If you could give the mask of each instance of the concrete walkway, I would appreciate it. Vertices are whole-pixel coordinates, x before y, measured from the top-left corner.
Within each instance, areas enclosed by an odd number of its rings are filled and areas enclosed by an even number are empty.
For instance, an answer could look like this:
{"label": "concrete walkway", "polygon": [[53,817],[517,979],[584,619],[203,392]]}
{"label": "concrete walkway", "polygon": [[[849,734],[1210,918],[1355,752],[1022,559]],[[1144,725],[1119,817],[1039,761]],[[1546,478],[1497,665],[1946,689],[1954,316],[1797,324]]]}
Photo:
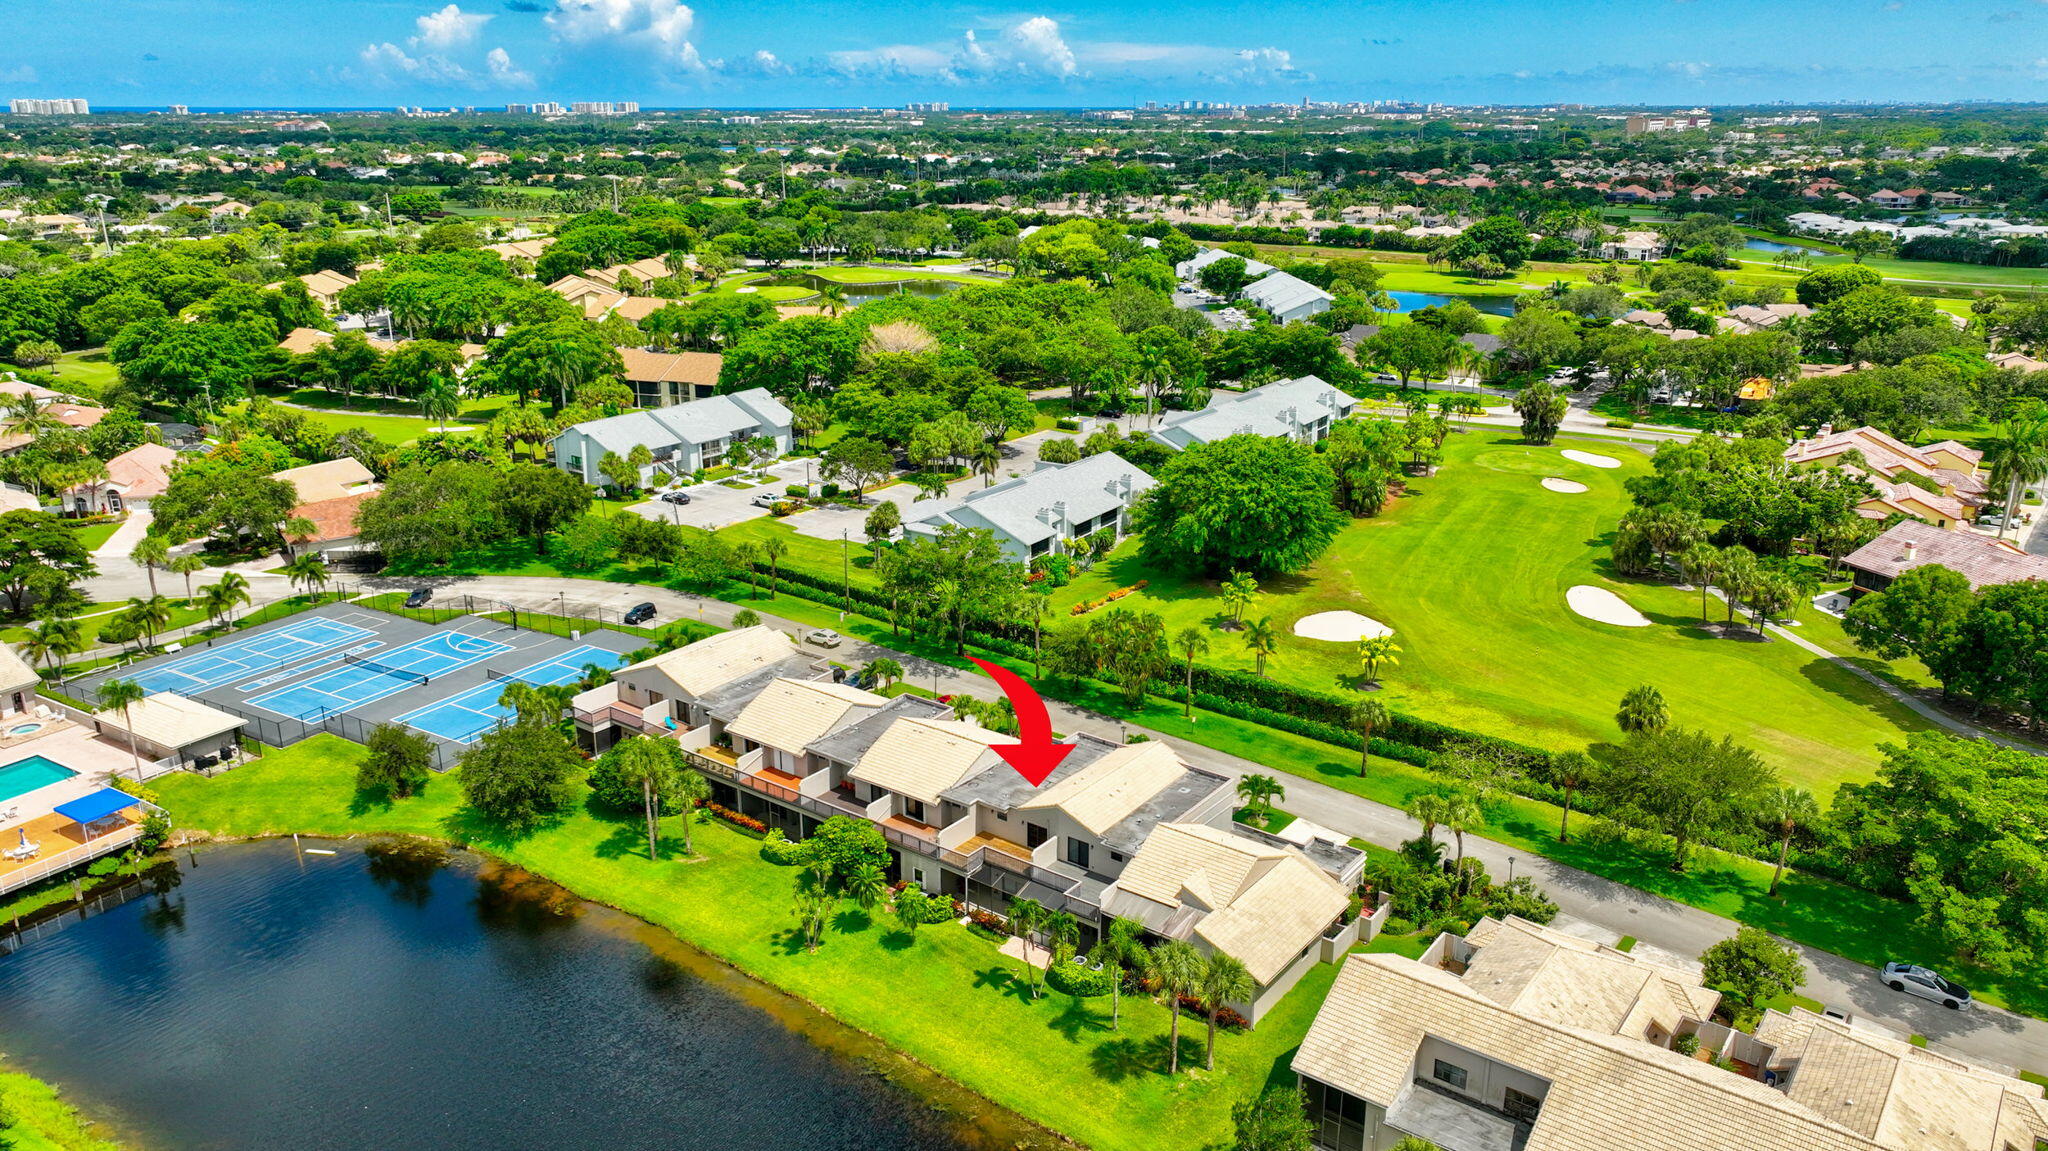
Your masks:
{"label": "concrete walkway", "polygon": [[[1888,990],[1871,968],[1821,950],[1800,948],[1809,976],[1802,994],[1910,1034],[1919,1034],[1957,1053],[2001,1066],[2048,1070],[2048,1023],[1988,1007],[1953,1013],[1935,1004]],[[1694,957],[1739,927],[1732,920],[1584,872],[1476,835],[1465,836],[1465,851],[1498,878],[1532,876],[1569,917],[1682,957]],[[1248,772],[1285,772],[1286,795],[1279,805],[1297,816],[1387,848],[1421,834],[1421,827],[1399,810],[1296,774],[1294,763],[1258,763],[1048,699],[1054,730],[1070,733],[1085,731],[1117,740],[1139,733],[1172,745],[1186,761],[1234,779]],[[659,588],[569,579],[495,576],[440,581],[444,596],[468,593],[539,611],[607,609],[615,611],[643,601],[657,604],[657,624],[685,617],[727,626],[742,606]],[[992,681],[947,665],[849,638],[838,649],[804,649],[855,666],[886,655],[904,665],[907,681],[946,694],[965,692],[989,699],[998,694]],[[773,600],[751,606],[767,625],[799,635],[808,627],[773,614]],[[367,585],[396,589],[433,581],[372,580]],[[1871,924],[1870,931],[1882,934],[1883,924]],[[1900,956],[1917,962],[1931,957]]]}

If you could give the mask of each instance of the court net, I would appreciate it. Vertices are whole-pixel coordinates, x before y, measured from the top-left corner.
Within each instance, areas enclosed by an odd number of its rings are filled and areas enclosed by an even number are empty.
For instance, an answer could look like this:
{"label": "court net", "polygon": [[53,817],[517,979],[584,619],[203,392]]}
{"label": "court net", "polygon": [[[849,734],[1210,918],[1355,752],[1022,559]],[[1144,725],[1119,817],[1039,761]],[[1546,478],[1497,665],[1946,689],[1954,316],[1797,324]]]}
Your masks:
{"label": "court net", "polygon": [[421,685],[429,684],[429,676],[419,673],[400,669],[355,655],[344,655],[343,662],[348,665],[364,667],[381,674]]}

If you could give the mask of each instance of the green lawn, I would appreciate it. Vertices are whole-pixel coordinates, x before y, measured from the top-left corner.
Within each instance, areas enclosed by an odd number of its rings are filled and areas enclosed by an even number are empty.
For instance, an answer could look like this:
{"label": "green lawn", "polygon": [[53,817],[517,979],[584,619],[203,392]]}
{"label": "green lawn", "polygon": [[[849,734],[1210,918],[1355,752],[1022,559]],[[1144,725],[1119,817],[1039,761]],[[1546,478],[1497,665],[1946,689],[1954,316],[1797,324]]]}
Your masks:
{"label": "green lawn", "polygon": [[800,269],[830,281],[845,284],[883,284],[919,280],[951,281],[966,284],[982,284],[996,282],[988,278],[959,274],[899,268],[852,267],[832,265],[818,265]]}
{"label": "green lawn", "polygon": [[[1349,608],[1395,628],[1400,663],[1382,672],[1384,702],[1416,716],[1560,750],[1620,738],[1612,713],[1624,692],[1645,681],[1662,689],[1676,724],[1732,734],[1824,800],[1840,781],[1870,779],[1878,762],[1877,746],[1927,724],[1845,670],[1782,641],[1761,643],[1713,638],[1692,625],[1700,610],[1698,596],[1671,586],[1613,579],[1605,550],[1615,521],[1628,505],[1622,481],[1647,470],[1647,457],[1625,447],[1577,440],[1539,449],[1488,428],[1450,437],[1439,475],[1418,481],[1380,517],[1350,522],[1323,558],[1304,574],[1269,580],[1247,617],[1270,617],[1282,638],[1267,674],[1324,693],[1350,691],[1360,672],[1354,645],[1297,638],[1293,623],[1307,614]],[[1223,608],[1213,584],[1153,569],[1129,543],[1052,598],[1053,619],[1065,619],[1070,605],[1146,579],[1149,587],[1118,605],[1161,613],[1171,634],[1187,624],[1215,624]],[[1611,588],[1654,621],[1649,628],[1620,628],[1583,619],[1566,608],[1565,592],[1577,583]],[[1205,663],[1250,671],[1256,663],[1236,633],[1215,630]],[[1563,459],[1558,451],[1573,445],[1620,459],[1622,467],[1603,471]],[[1590,486],[1581,496],[1552,493],[1537,482],[1544,476],[1564,476]]]}
{"label": "green lawn", "polygon": [[[1163,1008],[1137,997],[1124,999],[1121,1031],[1109,1030],[1109,1003],[1050,994],[1029,1000],[1016,964],[997,955],[994,945],[954,924],[925,927],[914,938],[855,911],[841,912],[815,954],[790,940],[789,892],[794,872],[761,861],[756,840],[712,820],[697,827],[698,857],[648,862],[637,821],[579,811],[557,826],[515,842],[495,837],[462,808],[457,778],[436,778],[424,797],[389,805],[359,800],[352,786],[361,748],[323,735],[211,780],[181,775],[163,780],[159,796],[181,824],[235,837],[301,831],[336,836],[402,831],[470,842],[591,898],[629,911],[860,1028],[997,1102],[1100,1151],[1221,1145],[1230,1135],[1229,1107],[1240,1098],[1288,1077],[1285,1066],[1334,978],[1335,966],[1317,966],[1253,1033],[1218,1037],[1218,1070],[1169,1078],[1162,1072],[1168,1017]],[[1183,1058],[1199,1061],[1202,1025],[1183,1020]],[[673,848],[682,829],[670,819],[667,843]]]}
{"label": "green lawn", "polygon": [[102,523],[91,524],[75,530],[74,536],[88,551],[95,551],[105,545],[108,540],[121,526],[121,521],[112,520]]}
{"label": "green lawn", "polygon": [[0,370],[28,370],[47,371],[58,378],[58,388],[75,392],[86,398],[97,397],[118,380],[118,368],[108,357],[104,348],[87,348],[63,353],[55,364],[43,369],[21,369],[0,361]]}

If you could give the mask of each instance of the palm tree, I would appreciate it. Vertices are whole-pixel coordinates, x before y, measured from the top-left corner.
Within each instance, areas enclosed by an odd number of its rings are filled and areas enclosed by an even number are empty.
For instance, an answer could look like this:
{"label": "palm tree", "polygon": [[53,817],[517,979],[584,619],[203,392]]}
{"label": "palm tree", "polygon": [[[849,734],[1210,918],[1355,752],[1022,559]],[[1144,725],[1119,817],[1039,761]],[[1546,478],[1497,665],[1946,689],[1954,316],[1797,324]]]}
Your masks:
{"label": "palm tree", "polygon": [[97,694],[103,711],[118,708],[121,712],[137,781],[142,781],[143,775],[140,763],[138,747],[131,720],[131,709],[134,704],[142,702],[146,695],[140,685],[133,680],[111,679],[101,685]]}
{"label": "palm tree", "polygon": [[1001,451],[995,444],[983,442],[975,445],[968,457],[975,471],[983,476],[985,488],[993,485],[993,477],[998,469],[1001,459]]}
{"label": "palm tree", "polygon": [[1272,813],[1272,800],[1284,797],[1285,789],[1274,777],[1257,773],[1247,773],[1239,778],[1235,793],[1244,800],[1247,814],[1259,819],[1263,823]]}
{"label": "palm tree", "polygon": [[1773,897],[1777,894],[1789,851],[1789,843],[1799,829],[1811,826],[1821,815],[1811,794],[1801,789],[1781,787],[1767,795],[1763,810],[1766,825],[1779,836],[1780,842],[1773,875],[1767,894]]}
{"label": "palm tree", "polygon": [[436,374],[421,392],[418,401],[422,414],[436,422],[437,431],[445,432],[449,421],[459,415],[461,408],[460,394],[453,381],[444,375]]}
{"label": "palm tree", "polygon": [[1428,792],[1413,796],[1405,810],[1408,817],[1424,825],[1424,838],[1433,844],[1435,827],[1440,823],[1445,822],[1446,796],[1436,792]]}
{"label": "palm tree", "polygon": [[1039,996],[1036,987],[1035,971],[1029,957],[1029,949],[1032,945],[1031,936],[1044,925],[1048,912],[1036,899],[1016,898],[1011,901],[1008,911],[1009,926],[1012,933],[1023,941],[1022,953],[1030,996],[1034,1000]]}
{"label": "palm tree", "polygon": [[1077,948],[1080,934],[1079,922],[1070,912],[1061,910],[1048,912],[1040,930],[1051,944],[1051,961],[1057,963],[1073,955]]}
{"label": "palm tree", "polygon": [[167,627],[170,619],[169,602],[161,596],[153,595],[146,599],[138,597],[131,598],[124,616],[134,624],[146,647],[152,645],[155,637]]}
{"label": "palm tree", "polygon": [[1719,581],[1727,603],[1727,623],[1732,624],[1737,602],[1747,596],[1759,573],[1755,555],[1745,547],[1738,544],[1722,548],[1718,555]]}
{"label": "palm tree", "polygon": [[848,307],[848,299],[842,287],[836,284],[828,283],[818,291],[818,297],[820,304],[829,316],[837,317]]}
{"label": "palm tree", "polygon": [[1199,986],[1206,970],[1206,963],[1193,946],[1183,940],[1169,940],[1153,950],[1151,971],[1158,980],[1165,995],[1170,1015],[1169,1074],[1178,1073],[1180,999],[1194,992]]}
{"label": "palm tree", "polygon": [[912,473],[907,477],[912,485],[918,490],[921,499],[942,499],[947,493],[950,481],[945,475],[934,471],[925,470]]}
{"label": "palm tree", "polygon": [[1616,717],[1617,724],[1625,734],[1654,733],[1663,730],[1670,720],[1664,699],[1655,686],[1644,684],[1629,690],[1622,699]]}
{"label": "palm tree", "polygon": [[64,657],[84,650],[87,645],[81,623],[75,618],[51,615],[43,617],[22,644],[32,660],[49,662],[46,672],[60,669]]}
{"label": "palm tree", "polygon": [[1361,777],[1369,772],[1372,736],[1375,731],[1385,727],[1391,720],[1391,714],[1388,708],[1377,699],[1367,698],[1355,702],[1351,707],[1349,716],[1352,727],[1359,732],[1361,739]]}
{"label": "palm tree", "polygon": [[318,553],[308,552],[294,558],[282,569],[290,585],[296,590],[303,584],[309,594],[317,586],[324,586],[329,580],[328,568],[324,560]]}
{"label": "palm tree", "polygon": [[2036,404],[2020,410],[1997,427],[1995,436],[1986,447],[1985,458],[1990,470],[1989,482],[1995,488],[2002,487],[2006,492],[2006,514],[1997,534],[2002,538],[2006,524],[2014,524],[2025,487],[2048,472],[2048,411]]}
{"label": "palm tree", "polygon": [[1219,1012],[1230,1001],[1246,1001],[1257,992],[1257,984],[1241,962],[1221,951],[1210,955],[1200,983],[1199,994],[1208,1015],[1208,1026],[1205,1063],[1206,1069],[1214,1071],[1214,1043]]}
{"label": "palm tree", "polygon": [[780,536],[770,535],[760,543],[761,553],[769,563],[771,580],[770,587],[770,599],[775,599],[778,591],[779,561],[788,553],[788,542]]}
{"label": "palm tree", "polygon": [[1558,753],[1551,758],[1551,781],[1563,794],[1559,842],[1569,842],[1568,823],[1574,797],[1577,791],[1588,784],[1593,765],[1591,759],[1583,752],[1568,751]]}
{"label": "palm tree", "polygon": [[1721,568],[1721,553],[1711,545],[1702,541],[1693,543],[1677,556],[1683,580],[1698,587],[1701,599],[1701,618],[1703,626],[1707,621],[1707,607],[1710,584],[1719,577]]}
{"label": "palm tree", "polygon": [[166,566],[171,572],[181,575],[184,579],[187,592],[185,599],[189,605],[193,599],[192,576],[206,568],[205,560],[197,554],[189,553],[173,557]]}
{"label": "palm tree", "polygon": [[864,912],[871,912],[883,902],[888,892],[888,883],[880,868],[872,863],[854,869],[843,877],[841,885],[844,894]]}
{"label": "palm tree", "polygon": [[815,882],[806,874],[798,876],[793,909],[808,953],[816,951],[826,918],[830,911],[834,901],[831,895]]}
{"label": "palm tree", "polygon": [[1090,959],[1112,974],[1112,1030],[1118,1030],[1120,1021],[1120,994],[1127,966],[1145,967],[1149,962],[1149,954],[1140,939],[1141,928],[1135,920],[1116,918],[1108,923],[1095,947],[1090,952]]}
{"label": "palm tree", "polygon": [[1358,653],[1368,684],[1376,684],[1378,680],[1377,672],[1381,664],[1392,666],[1398,663],[1398,653],[1402,650],[1394,641],[1392,633],[1361,638],[1358,642]]}
{"label": "palm tree", "polygon": [[1192,719],[1192,669],[1195,658],[1209,650],[1211,644],[1205,630],[1191,625],[1182,628],[1175,636],[1175,646],[1183,652],[1185,677],[1184,718]]}
{"label": "palm tree", "polygon": [[1481,821],[1483,816],[1479,805],[1471,794],[1463,792],[1456,792],[1444,798],[1441,820],[1452,833],[1456,842],[1456,867],[1460,895],[1464,895],[1467,879],[1462,864],[1464,859],[1463,836],[1471,826]]}
{"label": "palm tree", "polygon": [[685,770],[678,773],[675,783],[675,795],[682,808],[681,824],[683,837],[683,851],[685,855],[693,854],[693,826],[699,816],[700,807],[710,799],[710,785],[705,776],[695,770]]}
{"label": "palm tree", "polygon": [[169,562],[169,544],[162,536],[146,535],[132,549],[129,557],[131,561],[144,567],[148,575],[152,598],[158,595],[156,570]]}
{"label": "palm tree", "polygon": [[238,573],[225,570],[217,582],[201,588],[202,605],[210,624],[224,618],[231,622],[234,608],[250,602],[246,579]]}
{"label": "palm tree", "polygon": [[628,737],[613,748],[611,753],[623,779],[640,782],[643,796],[643,821],[649,849],[650,860],[658,860],[659,812],[663,796],[675,771],[667,749],[644,737]]}
{"label": "palm tree", "polygon": [[1255,657],[1257,676],[1264,678],[1267,659],[1277,650],[1277,633],[1269,616],[1244,624],[1244,643]]}

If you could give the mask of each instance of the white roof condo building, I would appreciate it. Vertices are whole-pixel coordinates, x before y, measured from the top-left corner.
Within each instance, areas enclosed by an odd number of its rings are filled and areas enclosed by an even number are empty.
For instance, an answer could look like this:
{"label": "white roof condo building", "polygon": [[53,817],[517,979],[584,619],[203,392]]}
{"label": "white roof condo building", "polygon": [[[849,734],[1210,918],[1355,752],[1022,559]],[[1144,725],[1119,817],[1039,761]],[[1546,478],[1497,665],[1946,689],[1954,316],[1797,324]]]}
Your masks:
{"label": "white roof condo building", "polygon": [[1152,433],[1155,439],[1174,448],[1183,449],[1240,434],[1284,436],[1314,443],[1328,436],[1331,425],[1351,412],[1358,401],[1315,375],[1274,382],[1245,392],[1214,391],[1207,408],[1169,413]]}
{"label": "white roof condo building", "polygon": [[641,483],[646,484],[657,470],[681,475],[718,464],[735,440],[758,437],[771,439],[777,457],[790,451],[792,416],[788,409],[766,390],[758,388],[672,406],[640,410],[575,425],[558,434],[552,445],[557,466],[595,485],[606,481],[598,465],[608,451],[626,458],[635,446],[646,445],[655,457],[652,465],[641,469]]}
{"label": "white roof condo building", "polygon": [[1328,310],[1334,299],[1329,293],[1288,273],[1274,271],[1243,289],[1242,298],[1263,308],[1282,323],[1297,321]]}
{"label": "white roof condo building", "polygon": [[976,492],[904,525],[906,534],[936,537],[945,526],[989,529],[1010,559],[1021,560],[1051,552],[1064,540],[1083,537],[1108,527],[1123,535],[1130,506],[1139,494],[1155,485],[1154,478],[1114,453],[1104,452],[1064,466],[1049,466]]}

